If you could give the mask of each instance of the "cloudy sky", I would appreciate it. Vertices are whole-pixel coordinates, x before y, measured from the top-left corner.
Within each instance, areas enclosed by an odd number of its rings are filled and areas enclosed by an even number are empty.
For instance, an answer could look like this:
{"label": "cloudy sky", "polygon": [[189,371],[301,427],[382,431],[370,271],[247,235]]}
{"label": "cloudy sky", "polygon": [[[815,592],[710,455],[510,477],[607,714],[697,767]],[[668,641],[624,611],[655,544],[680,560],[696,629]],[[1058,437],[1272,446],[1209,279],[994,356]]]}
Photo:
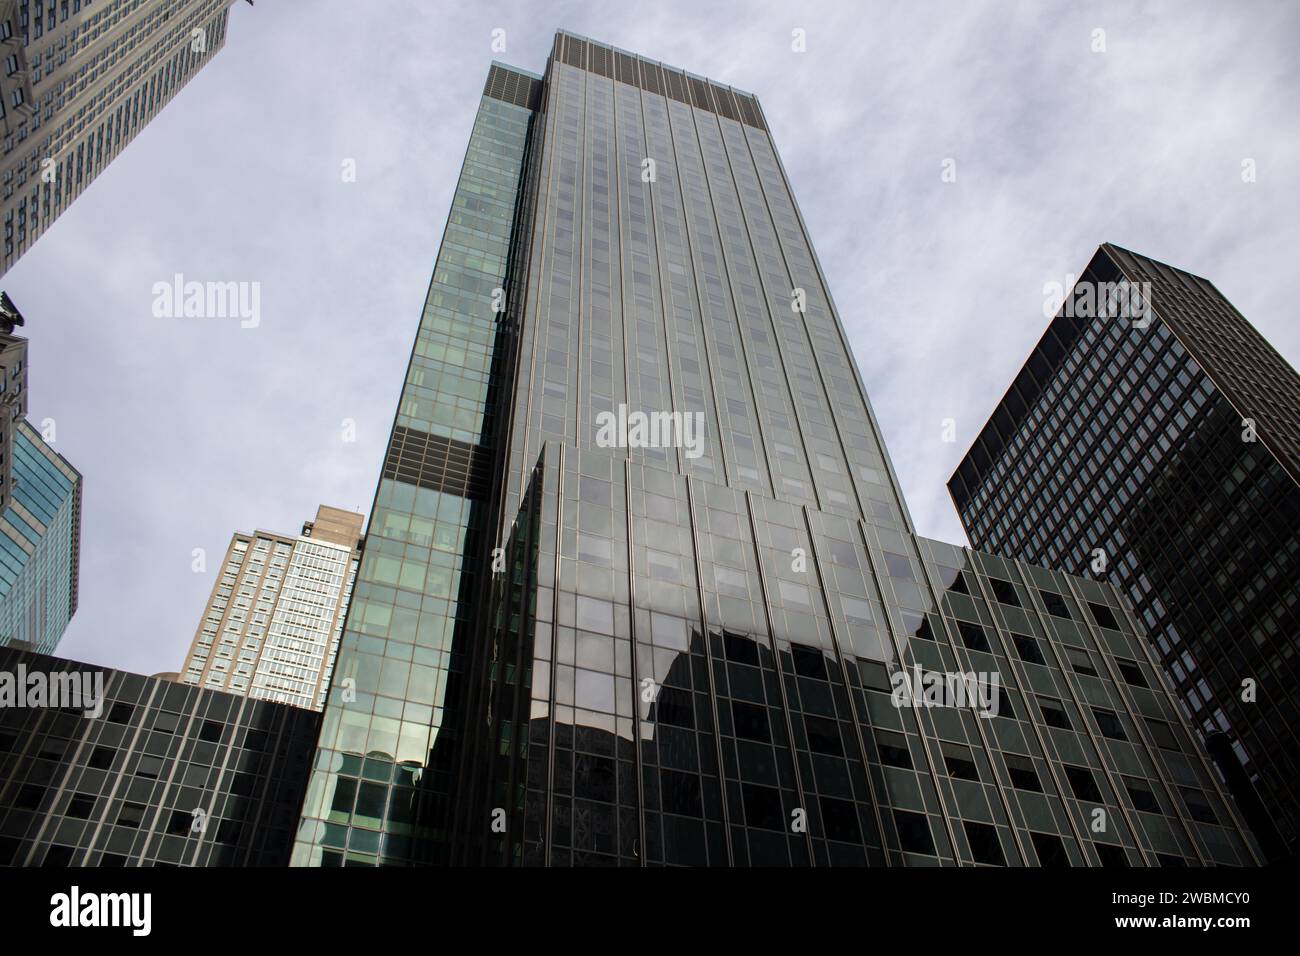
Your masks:
{"label": "cloudy sky", "polygon": [[[1099,242],[1111,241],[1210,278],[1293,364],[1300,364],[1300,329],[1293,302],[1300,210],[1300,7],[1279,3],[1021,3],[830,4],[661,2],[638,4],[265,0],[233,7],[227,45],[1,281],[27,317],[31,360],[29,418],[56,422],[56,446],[85,476],[80,608],[59,650],[65,656],[146,673],[179,668],[232,531],[262,529],[294,533],[320,502],[368,511],[434,256],[487,68],[494,57],[539,73],[560,26],[758,94],[837,301],[920,532],[964,543],[944,482],[1044,328],[1044,285],[1081,271]],[[260,326],[243,329],[235,319],[154,318],[152,286],[179,273],[191,279],[260,282]],[[191,571],[193,549],[207,550],[208,572]],[[943,418],[957,420],[957,442],[941,441]],[[806,30],[806,53],[791,51],[793,29]],[[495,28],[506,30],[506,53],[490,50]],[[356,182],[342,182],[342,164],[355,160]],[[343,420],[356,421],[356,441],[343,441]],[[956,182],[942,182],[945,159],[955,161]],[[1246,159],[1254,160],[1255,182],[1242,182]]]}

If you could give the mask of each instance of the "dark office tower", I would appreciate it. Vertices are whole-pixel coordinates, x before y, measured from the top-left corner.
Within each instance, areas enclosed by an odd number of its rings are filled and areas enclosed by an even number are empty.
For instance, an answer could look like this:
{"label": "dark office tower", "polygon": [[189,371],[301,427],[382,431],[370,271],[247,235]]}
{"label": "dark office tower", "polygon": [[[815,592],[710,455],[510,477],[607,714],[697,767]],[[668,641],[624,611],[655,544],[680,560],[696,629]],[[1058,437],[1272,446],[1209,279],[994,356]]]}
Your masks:
{"label": "dark office tower", "polygon": [[[470,864],[1121,864],[1249,862],[1252,852],[1149,660],[1114,588],[917,538],[761,110],[752,95],[561,32],[542,77],[494,64],[486,81],[398,408],[330,691],[293,861],[299,865]],[[946,674],[951,706],[924,706],[923,687]],[[984,677],[983,717],[955,699]]]}
{"label": "dark office tower", "polygon": [[0,866],[282,866],[286,864],[320,720],[319,714],[306,709],[183,685],[169,675],[145,677],[0,646]]}
{"label": "dark office tower", "polygon": [[[1126,592],[1196,727],[1263,846],[1274,859],[1294,854],[1300,823],[1300,772],[1297,641],[1300,631],[1300,377],[1209,281],[1108,244],[1102,245],[948,484],[974,547],[1111,582]],[[1097,300],[1140,301],[1138,309],[1096,309]]]}

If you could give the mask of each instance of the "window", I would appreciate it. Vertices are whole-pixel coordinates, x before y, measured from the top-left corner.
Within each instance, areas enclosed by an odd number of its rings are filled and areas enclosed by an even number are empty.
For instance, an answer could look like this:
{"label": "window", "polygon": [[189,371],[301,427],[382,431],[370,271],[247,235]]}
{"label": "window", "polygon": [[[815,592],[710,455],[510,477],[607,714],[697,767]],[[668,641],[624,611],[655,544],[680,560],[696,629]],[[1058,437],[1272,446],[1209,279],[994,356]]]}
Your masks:
{"label": "window", "polygon": [[964,821],[963,825],[971,850],[973,860],[978,863],[1001,866],[1005,864],[997,829],[991,825],[968,821]]}
{"label": "window", "polygon": [[121,826],[137,828],[141,825],[147,808],[143,804],[129,803],[123,803],[116,822]]}
{"label": "window", "polygon": [[1066,604],[1062,596],[1055,592],[1039,589],[1039,593],[1049,614],[1058,617],[1070,619],[1071,617]]}
{"label": "window", "polygon": [[1055,835],[1035,832],[1031,832],[1031,839],[1041,867],[1069,867],[1069,859],[1060,837]]}
{"label": "window", "polygon": [[743,783],[743,801],[746,825],[770,830],[781,831],[785,830],[785,816],[778,791],[769,787]]}
{"label": "window", "polygon": [[117,702],[110,708],[107,718],[110,722],[122,724],[129,724],[133,715],[133,707],[123,702]]}
{"label": "window", "polygon": [[894,809],[893,815],[898,834],[900,845],[903,851],[934,855],[934,847],[932,835],[926,814]]}
{"label": "window", "polygon": [[980,780],[977,767],[969,748],[953,743],[941,742],[941,748],[947,773],[954,778],[976,781]]}
{"label": "window", "polygon": [[963,573],[959,570],[943,566],[939,566],[940,579],[947,591],[968,595],[971,593]]}
{"label": "window", "polygon": [[757,666],[759,662],[758,645],[756,641],[745,635],[724,631],[723,638],[725,656],[729,661]]}
{"label": "window", "polygon": [[1197,791],[1179,787],[1179,789],[1186,807],[1191,817],[1198,822],[1213,824],[1218,824],[1217,816],[1204,794]]}
{"label": "window", "polygon": [[1060,701],[1056,701],[1048,698],[1039,697],[1038,702],[1040,711],[1046,724],[1051,727],[1064,730],[1071,730],[1072,726],[1067,713]]}
{"label": "window", "polygon": [[1087,651],[1081,648],[1065,645],[1064,648],[1066,657],[1069,661],[1073,670],[1077,673],[1089,676],[1098,677],[1097,672]]}
{"label": "window", "polygon": [[905,633],[926,640],[934,640],[933,630],[928,617],[918,613],[904,610],[901,613]]}
{"label": "window", "polygon": [[1145,688],[1150,686],[1144,676],[1140,667],[1136,662],[1122,660],[1117,660],[1117,666],[1125,682],[1131,685]]}
{"label": "window", "polygon": [[221,722],[210,720],[204,720],[200,728],[199,739],[203,741],[216,743],[220,742],[222,734],[223,726]]}
{"label": "window", "polygon": [[188,835],[194,819],[193,813],[180,809],[176,809],[172,811],[167,827],[167,833],[174,835]]}
{"label": "window", "polygon": [[1119,625],[1112,610],[1109,606],[1092,602],[1088,602],[1088,606],[1094,620],[1098,626],[1115,630],[1120,630]]}
{"label": "window", "polygon": [[731,706],[735,735],[740,738],[763,742],[770,742],[770,729],[766,710],[763,706],[736,700],[732,700]]}
{"label": "window", "polygon": [[891,552],[883,552],[888,574],[892,577],[910,580],[915,580],[910,562],[905,556]]}
{"label": "window", "polygon": [[883,765],[909,769],[913,767],[909,749],[905,735],[883,730],[876,730],[876,735],[878,751]]}
{"label": "window", "polygon": [[66,816],[82,819],[88,819],[92,816],[96,800],[96,796],[84,794],[75,794],[71,799],[66,810]]}
{"label": "window", "polygon": [[997,602],[1017,607],[1022,607],[1015,587],[1011,582],[995,578],[990,578],[990,584]]}
{"label": "window", "polygon": [[576,602],[576,622],[578,627],[586,630],[609,634],[613,634],[613,606],[608,602],[586,597],[579,595]]}
{"label": "window", "polygon": [[1012,634],[1013,640],[1019,657],[1024,661],[1041,665],[1046,664],[1038,640],[1031,636],[1019,634]]}
{"label": "window", "polygon": [[889,674],[889,670],[885,665],[875,661],[858,660],[858,669],[864,687],[869,689],[887,692],[891,692],[893,688]]}
{"label": "window", "polygon": [[1089,802],[1101,802],[1103,798],[1091,771],[1083,767],[1065,765],[1064,770],[1074,796],[1078,799]]}
{"label": "window", "polygon": [[140,776],[155,779],[159,777],[162,769],[163,761],[157,757],[145,754],[140,756],[135,772],[135,776]]}
{"label": "window", "polygon": [[1145,783],[1132,778],[1124,778],[1125,787],[1136,810],[1145,812],[1156,813],[1162,812],[1160,806],[1154,794]]}
{"label": "window", "polygon": [[1128,740],[1118,715],[1111,711],[1097,708],[1091,708],[1101,734],[1107,738],[1124,741]]}
{"label": "window", "polygon": [[654,716],[656,723],[692,729],[694,728],[694,718],[691,691],[664,685],[655,699]]}
{"label": "window", "polygon": [[1103,867],[1126,867],[1130,866],[1125,850],[1121,847],[1109,844],[1093,842],[1093,846]]}
{"label": "window", "polygon": [[808,746],[813,752],[838,756],[843,756],[843,747],[837,723],[834,720],[806,715],[803,717],[808,740]]}
{"label": "window", "polygon": [[791,653],[795,671],[799,676],[826,679],[825,657],[820,649],[797,643],[791,643]]}
{"label": "window", "polygon": [[116,752],[113,748],[105,746],[96,746],[93,750],[88,760],[88,766],[94,769],[105,770],[110,769]]}
{"label": "window", "polygon": [[1169,750],[1177,751],[1181,749],[1178,744],[1170,725],[1162,721],[1147,719],[1148,728],[1158,747]]}
{"label": "window", "polygon": [[1042,792],[1040,781],[1031,758],[1026,756],[1008,753],[1004,753],[1003,756],[1013,788],[1034,792]]}
{"label": "window", "polygon": [[987,653],[991,652],[990,644],[984,631],[980,625],[964,621],[958,621],[957,626],[962,642],[968,649]]}
{"label": "window", "polygon": [[849,800],[834,799],[823,796],[819,800],[824,830],[828,839],[853,843],[861,843],[861,837],[855,804]]}

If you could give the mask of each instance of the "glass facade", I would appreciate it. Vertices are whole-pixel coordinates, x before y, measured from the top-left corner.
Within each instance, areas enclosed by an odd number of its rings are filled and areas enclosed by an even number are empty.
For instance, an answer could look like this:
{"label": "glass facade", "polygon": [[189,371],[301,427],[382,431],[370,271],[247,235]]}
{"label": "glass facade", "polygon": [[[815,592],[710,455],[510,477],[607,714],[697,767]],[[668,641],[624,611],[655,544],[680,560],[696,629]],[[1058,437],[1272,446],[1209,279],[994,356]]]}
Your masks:
{"label": "glass facade", "polygon": [[561,32],[543,78],[498,65],[489,72],[399,406],[331,689],[293,861],[314,866],[458,862],[515,865],[1198,865],[1251,863],[1251,846],[1145,651],[1138,626],[1113,588],[916,537],[810,242],[756,99],[746,93]]}
{"label": "glass facade", "polygon": [[444,853],[448,795],[454,787],[442,756],[455,730],[447,721],[449,683],[455,685],[477,616],[473,596],[486,569],[482,565],[491,472],[503,374],[512,330],[506,317],[507,267],[521,195],[525,154],[533,115],[527,95],[538,79],[494,67],[478,111],[410,360],[341,643],[294,862],[305,863],[369,862],[431,860]]}
{"label": "glass facade", "polygon": [[[29,652],[0,648],[0,827],[0,866],[283,866],[287,860],[321,715],[307,710],[191,687],[170,680],[112,671]],[[38,672],[52,689],[64,678],[102,680],[102,696],[88,714],[85,697],[75,703],[14,699],[15,690]]]}
{"label": "glass facade", "polygon": [[[1073,293],[948,484],[972,543],[978,548],[1114,583],[1127,595],[1203,744],[1208,747],[1260,842],[1273,858],[1294,854],[1300,807],[1293,783],[1300,770],[1300,704],[1295,693],[1300,620],[1295,583],[1300,572],[1300,488],[1296,480],[1300,427],[1300,379],[1210,282],[1108,244],[1098,251]],[[1082,296],[1120,279],[1146,291],[1150,313],[1136,316],[1083,315]]]}
{"label": "glass facade", "polygon": [[53,450],[25,419],[14,428],[12,471],[13,488],[8,505],[0,515],[0,646],[20,641],[43,653],[53,652],[77,608],[81,494],[81,475]]}

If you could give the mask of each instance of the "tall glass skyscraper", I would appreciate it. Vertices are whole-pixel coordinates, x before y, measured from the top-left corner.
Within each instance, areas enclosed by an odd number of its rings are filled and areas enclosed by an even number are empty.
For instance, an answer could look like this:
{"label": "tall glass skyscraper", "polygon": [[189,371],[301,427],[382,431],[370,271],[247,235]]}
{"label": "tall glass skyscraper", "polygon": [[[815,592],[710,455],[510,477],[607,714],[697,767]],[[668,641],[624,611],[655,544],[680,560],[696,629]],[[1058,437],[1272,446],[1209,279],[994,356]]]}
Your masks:
{"label": "tall glass skyscraper", "polygon": [[53,450],[26,420],[20,421],[13,433],[12,491],[7,506],[0,515],[0,645],[24,645],[46,654],[53,652],[77,608],[80,538],[81,476],[63,457]]}
{"label": "tall glass skyscraper", "polygon": [[542,865],[780,864],[1126,865],[1251,863],[1254,850],[1147,653],[1140,629],[1114,588],[916,537],[831,297],[756,98],[717,83],[561,31],[542,77],[496,63],[489,71],[406,375],[340,649],[294,855],[296,865],[475,863]]}
{"label": "tall glass skyscraper", "polygon": [[1300,836],[1300,799],[1294,783],[1300,774],[1300,589],[1300,377],[1210,281],[1107,243],[1099,249],[948,484],[972,543],[980,549],[1115,583],[1127,594],[1197,729],[1270,857],[1294,856]]}

